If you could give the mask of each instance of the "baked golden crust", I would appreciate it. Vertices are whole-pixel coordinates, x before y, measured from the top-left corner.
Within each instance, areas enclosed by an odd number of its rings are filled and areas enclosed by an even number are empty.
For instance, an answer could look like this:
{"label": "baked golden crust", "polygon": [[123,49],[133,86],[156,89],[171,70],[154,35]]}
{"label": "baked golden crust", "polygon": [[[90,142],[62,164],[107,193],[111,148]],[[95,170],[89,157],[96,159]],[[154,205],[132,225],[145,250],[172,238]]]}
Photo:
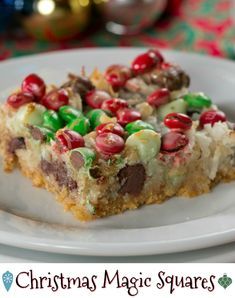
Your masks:
{"label": "baked golden crust", "polygon": [[[203,175],[200,167],[195,167],[193,172],[191,171],[187,178],[176,192],[174,187],[171,187],[166,188],[163,184],[156,194],[153,190],[142,192],[139,196],[123,195],[119,195],[110,204],[110,198],[106,197],[100,197],[95,209],[95,213],[93,214],[88,211],[85,205],[76,203],[80,200],[76,200],[66,188],[60,188],[57,183],[53,178],[48,179],[39,168],[33,171],[28,168],[25,162],[25,158],[22,157],[22,153],[19,152],[14,156],[6,151],[7,145],[9,138],[9,134],[5,133],[6,138],[3,138],[1,142],[1,151],[4,157],[4,168],[7,172],[11,171],[17,166],[25,176],[31,180],[34,186],[44,188],[55,194],[56,200],[63,205],[65,211],[70,211],[78,219],[82,221],[89,221],[98,218],[122,213],[126,210],[136,209],[141,206],[156,203],[162,203],[172,196],[194,197],[209,192],[216,185],[221,182],[229,182],[235,179],[235,169],[233,168],[218,172],[215,179],[211,180],[205,175]],[[27,154],[27,151],[23,151],[23,155]]]}

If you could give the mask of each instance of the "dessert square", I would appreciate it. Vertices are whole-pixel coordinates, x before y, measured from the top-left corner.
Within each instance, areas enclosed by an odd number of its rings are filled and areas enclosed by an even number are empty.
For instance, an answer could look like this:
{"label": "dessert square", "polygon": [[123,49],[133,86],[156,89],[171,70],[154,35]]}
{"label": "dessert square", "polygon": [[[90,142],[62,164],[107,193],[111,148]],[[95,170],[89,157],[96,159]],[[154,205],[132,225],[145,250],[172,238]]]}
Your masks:
{"label": "dessert square", "polygon": [[108,67],[103,73],[96,69],[90,76],[69,74],[67,82],[60,86],[51,86],[46,84],[43,79],[36,74],[29,74],[22,82],[21,87],[10,95],[0,109],[1,116],[0,123],[2,134],[0,144],[5,170],[9,172],[18,166],[23,174],[30,178],[35,186],[42,187],[55,194],[56,199],[79,220],[86,221],[116,214],[148,204],[161,203],[174,196],[194,197],[210,191],[213,186],[223,181],[235,180],[235,136],[233,124],[228,121],[226,115],[214,104],[209,96],[201,92],[195,93],[189,92],[190,78],[180,66],[166,60],[158,50],[151,49],[134,59],[130,66],[115,64]]}

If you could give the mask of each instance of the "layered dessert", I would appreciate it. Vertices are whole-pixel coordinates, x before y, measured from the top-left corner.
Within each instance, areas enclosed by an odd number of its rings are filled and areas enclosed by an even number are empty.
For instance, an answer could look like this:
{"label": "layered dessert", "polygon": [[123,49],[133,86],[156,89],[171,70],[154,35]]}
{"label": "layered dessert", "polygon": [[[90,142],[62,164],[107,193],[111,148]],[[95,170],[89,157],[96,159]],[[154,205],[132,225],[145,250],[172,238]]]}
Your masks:
{"label": "layered dessert", "polygon": [[35,186],[42,187],[55,194],[58,201],[62,203],[65,209],[72,212],[76,218],[85,221],[116,214],[148,204],[161,203],[173,196],[193,197],[210,191],[213,186],[222,181],[230,181],[235,179],[235,140],[234,125],[228,121],[226,115],[214,104],[209,96],[201,92],[193,93],[189,91],[190,78],[180,66],[166,61],[158,50],[151,49],[135,58],[130,66],[115,64],[108,67],[103,73],[96,69],[88,78],[84,73],[80,75],[69,74],[67,82],[60,86],[48,85],[36,74],[30,74],[23,80],[19,89],[10,94],[0,110],[1,116],[0,123],[2,132],[1,149],[5,171],[9,172],[18,166],[23,174],[30,178]]}

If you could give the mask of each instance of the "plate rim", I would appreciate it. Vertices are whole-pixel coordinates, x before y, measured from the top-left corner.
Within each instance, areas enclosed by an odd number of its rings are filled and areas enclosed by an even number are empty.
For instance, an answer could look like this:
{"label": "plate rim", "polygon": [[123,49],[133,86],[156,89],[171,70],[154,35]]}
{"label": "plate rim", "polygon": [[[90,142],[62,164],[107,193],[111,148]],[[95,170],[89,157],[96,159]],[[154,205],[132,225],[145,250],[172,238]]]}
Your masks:
{"label": "plate rim", "polygon": [[[212,247],[234,242],[235,236],[235,220],[234,218],[233,227],[227,227],[226,231],[205,233],[193,238],[187,237],[183,239],[169,240],[160,240],[155,239],[146,243],[140,243],[132,242],[123,243],[119,241],[114,243],[102,242],[90,242],[84,243],[74,240],[70,241],[66,240],[62,241],[62,239],[52,240],[49,238],[36,237],[27,235],[21,235],[20,240],[15,236],[16,232],[12,232],[0,230],[0,243],[11,246],[28,249],[47,252],[65,254],[91,256],[112,256],[116,257],[133,256],[140,256],[166,254],[190,251]],[[172,233],[176,232],[179,225],[180,226],[189,224],[196,225],[201,222],[200,228],[203,228],[205,219],[212,221],[212,225],[213,227],[216,223],[215,217],[196,219],[186,222],[159,227],[143,228],[148,231],[152,230],[150,236],[155,233],[155,229],[172,229],[173,227]],[[23,220],[24,224],[27,225],[27,222],[34,222],[36,221],[23,218],[5,211],[0,211],[4,215],[9,214],[11,218]],[[227,212],[227,215],[235,216],[235,207],[231,212]],[[138,233],[139,229],[130,229],[130,231]],[[125,229],[115,229],[115,231],[121,232]],[[54,232],[54,228],[50,228],[50,232]],[[76,228],[77,232],[81,232],[81,229]],[[220,221],[223,221],[223,216]]]}

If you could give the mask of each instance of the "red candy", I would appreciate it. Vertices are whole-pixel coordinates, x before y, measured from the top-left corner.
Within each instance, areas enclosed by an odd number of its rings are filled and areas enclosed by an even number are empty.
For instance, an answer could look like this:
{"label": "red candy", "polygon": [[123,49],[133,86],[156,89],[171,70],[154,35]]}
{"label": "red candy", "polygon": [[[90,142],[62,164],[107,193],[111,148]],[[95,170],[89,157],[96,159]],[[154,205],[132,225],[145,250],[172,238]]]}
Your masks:
{"label": "red candy", "polygon": [[80,147],[84,147],[85,145],[85,143],[83,137],[78,133],[74,131],[70,130],[62,130],[64,131],[59,131],[56,135],[56,145],[60,152],[64,152]]}
{"label": "red candy", "polygon": [[139,111],[133,109],[125,108],[117,111],[116,115],[118,122],[119,123],[123,126],[124,126],[129,123],[134,121],[139,120],[141,119],[141,115]]}
{"label": "red candy", "polygon": [[151,55],[150,57],[149,53],[145,53],[136,57],[136,58],[133,62],[131,68],[132,66],[132,71],[133,71],[135,75],[139,75],[144,73],[147,71],[152,69],[155,65],[155,60]]}
{"label": "red candy", "polygon": [[11,107],[16,109],[23,105],[34,101],[34,97],[31,95],[20,92],[18,93],[13,94],[8,97],[7,102]]}
{"label": "red candy", "polygon": [[184,148],[189,142],[189,140],[187,136],[179,132],[173,131],[167,133],[162,137],[161,150],[163,153],[167,153],[176,152]]}
{"label": "red candy", "polygon": [[101,108],[102,103],[106,100],[111,98],[111,97],[107,92],[100,90],[91,90],[86,94],[86,98],[85,99],[87,104],[91,107],[95,109],[97,109]]}
{"label": "red candy", "polygon": [[154,56],[156,61],[159,63],[163,63],[164,62],[164,58],[160,52],[159,50],[155,49],[150,49],[149,51],[150,55]]}
{"label": "red candy", "polygon": [[199,122],[200,120],[200,126],[203,127],[207,124],[211,124],[212,126],[217,122],[226,122],[227,120],[226,116],[223,112],[219,111],[212,110],[208,110],[208,111],[203,112],[200,117]]}
{"label": "red candy", "polygon": [[34,74],[30,74],[23,80],[21,88],[22,90],[22,92],[27,93],[32,95],[38,100],[42,98],[45,94],[46,88],[46,86],[44,82],[38,75]]}
{"label": "red candy", "polygon": [[132,74],[130,69],[126,66],[117,64],[115,64],[108,67],[105,72],[105,76],[106,80],[110,83],[112,87],[116,90],[121,87],[123,87],[128,79],[131,78]]}
{"label": "red candy", "polygon": [[61,89],[57,90],[53,90],[46,94],[42,99],[40,103],[46,107],[46,108],[57,111],[61,106],[68,105],[69,100],[69,96],[67,91],[65,89]]}
{"label": "red candy", "polygon": [[124,136],[125,132],[123,128],[120,124],[111,122],[107,123],[100,124],[98,127],[97,125],[96,129],[97,133],[100,134],[110,132],[117,135],[122,136]]}
{"label": "red candy", "polygon": [[110,111],[111,112],[114,114],[116,114],[117,111],[123,108],[127,108],[128,106],[127,102],[125,100],[117,98],[113,98],[106,100],[102,103],[101,108],[101,109]]}
{"label": "red candy", "polygon": [[160,67],[162,70],[166,70],[173,66],[171,63],[167,62],[163,62]]}
{"label": "red candy", "polygon": [[163,88],[155,91],[147,97],[147,102],[151,105],[155,107],[159,107],[161,105],[165,104],[169,101],[170,97],[170,93],[168,89],[164,88]]}
{"label": "red candy", "polygon": [[161,64],[163,62],[163,58],[162,56],[158,51],[153,49],[154,50],[149,50],[149,51],[136,57],[132,63],[132,64],[131,68],[135,75],[139,75],[151,70],[154,67]]}
{"label": "red candy", "polygon": [[186,115],[179,113],[171,113],[167,115],[164,120],[164,123],[168,128],[173,129],[187,130],[191,128],[192,126],[192,122],[191,118]]}
{"label": "red candy", "polygon": [[119,153],[123,150],[125,145],[124,141],[120,136],[110,132],[106,133],[99,134],[96,138],[96,148],[99,153],[106,155],[111,155]]}

